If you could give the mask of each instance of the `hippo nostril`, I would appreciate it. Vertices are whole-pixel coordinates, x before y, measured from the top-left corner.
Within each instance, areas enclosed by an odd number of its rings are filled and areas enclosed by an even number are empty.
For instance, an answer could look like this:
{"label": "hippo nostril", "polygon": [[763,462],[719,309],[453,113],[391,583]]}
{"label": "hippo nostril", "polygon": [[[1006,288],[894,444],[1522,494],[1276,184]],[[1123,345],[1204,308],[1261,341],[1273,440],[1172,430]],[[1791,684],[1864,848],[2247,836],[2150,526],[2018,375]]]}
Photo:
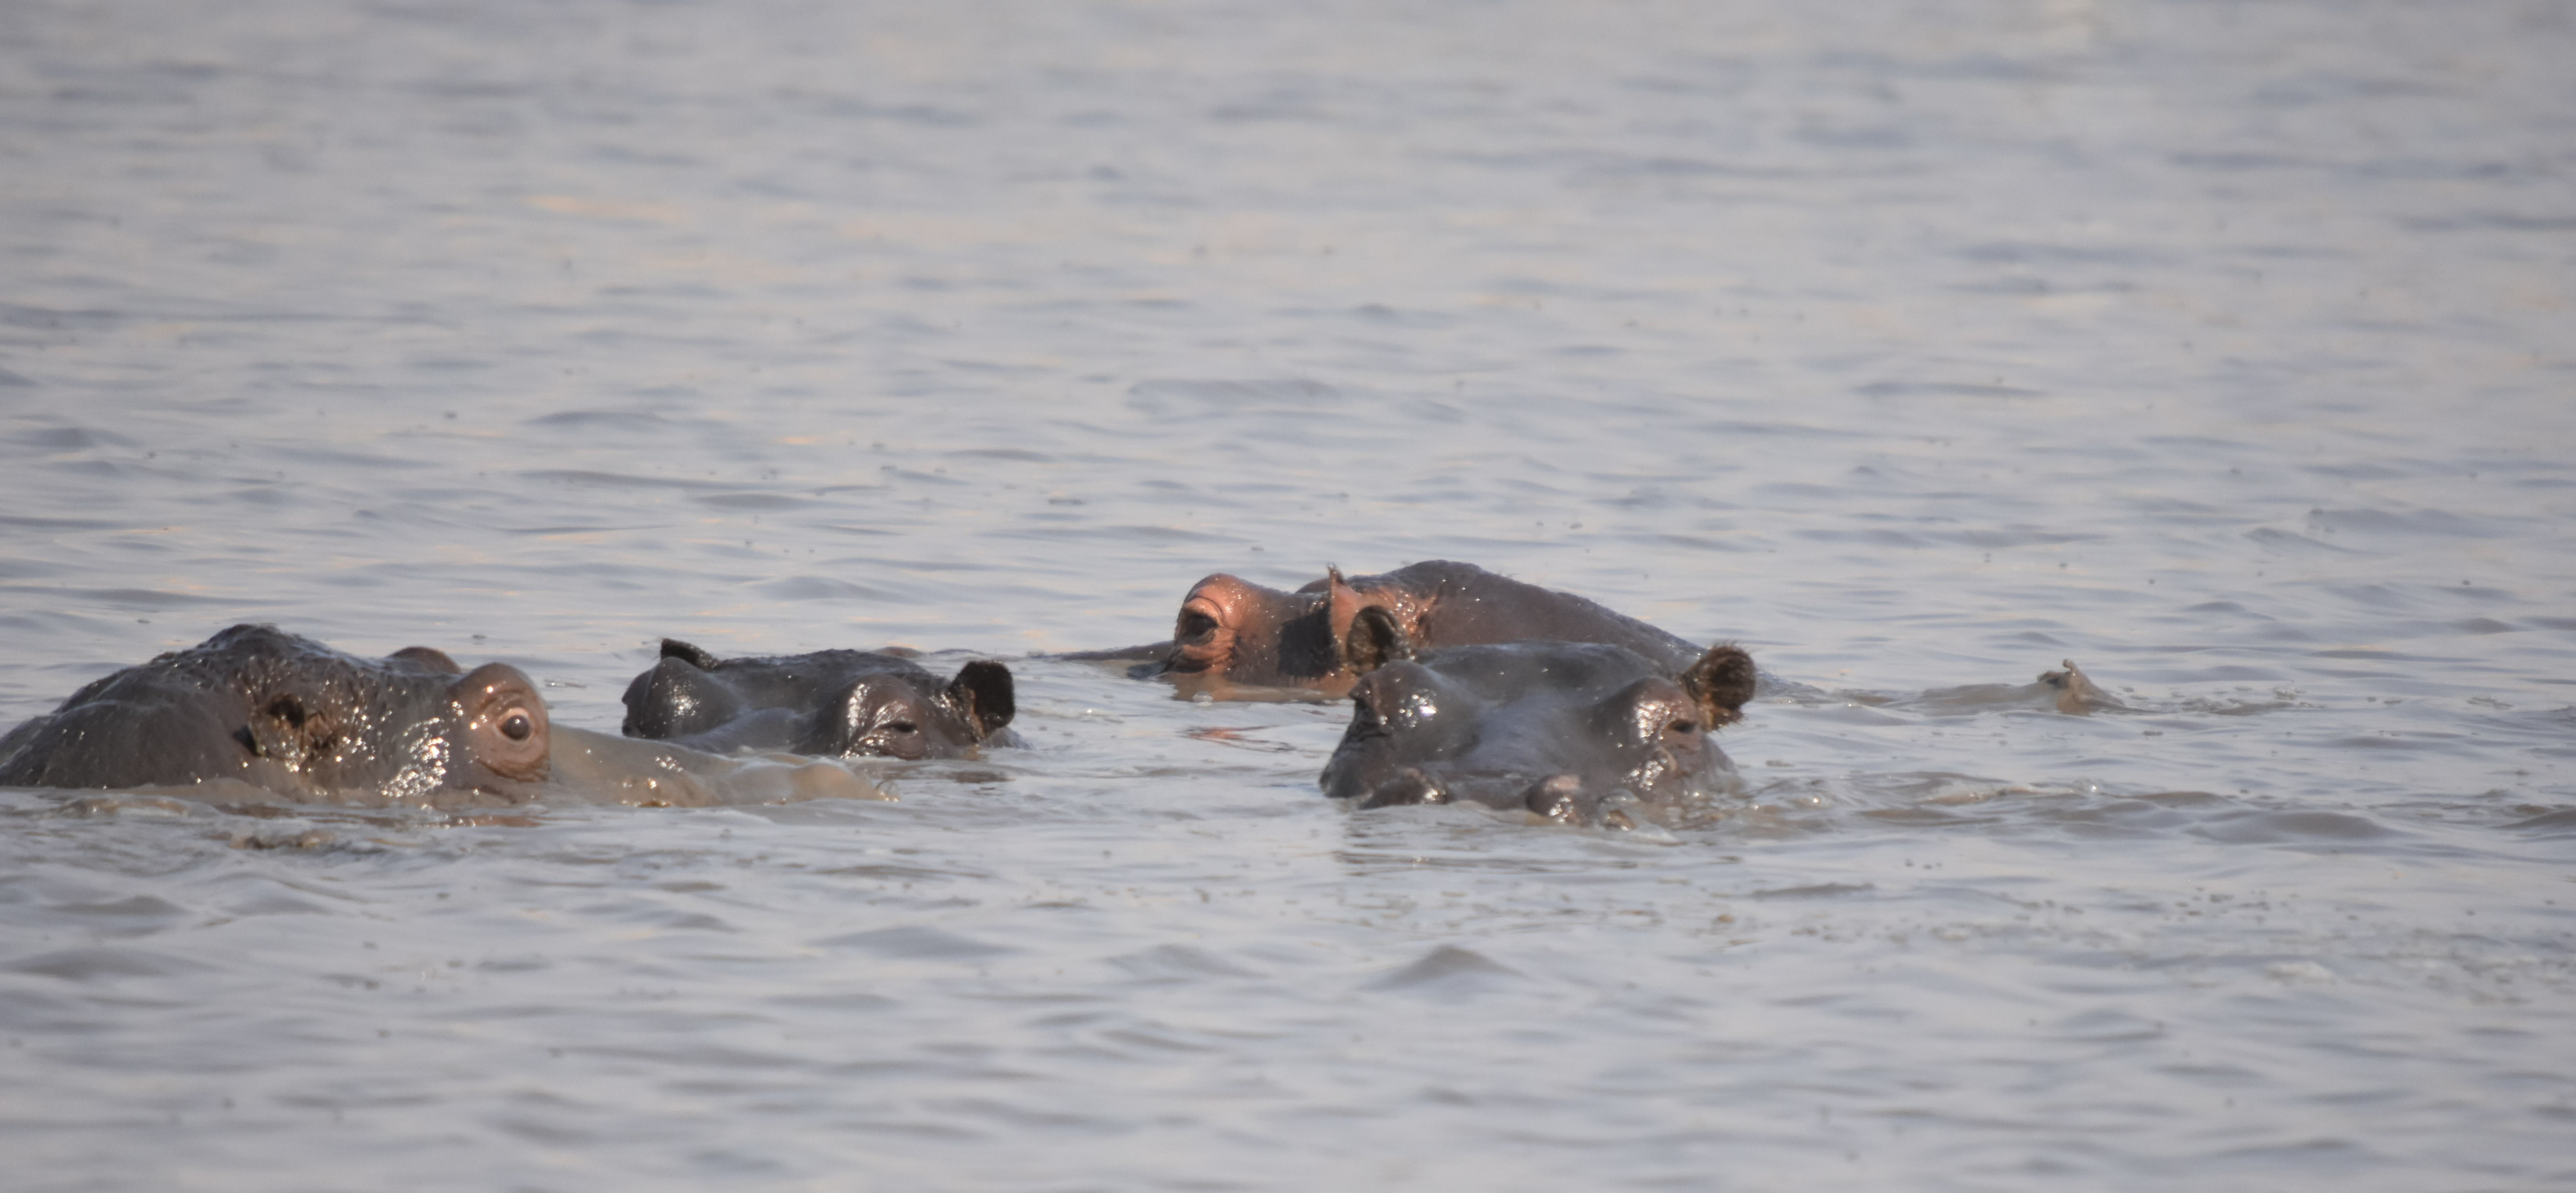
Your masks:
{"label": "hippo nostril", "polygon": [[1530,811],[1548,820],[1560,823],[1579,823],[1583,818],[1581,781],[1576,775],[1558,774],[1533,785],[1524,796],[1524,806]]}
{"label": "hippo nostril", "polygon": [[532,719],[523,712],[513,712],[501,721],[500,730],[505,736],[514,741],[526,741],[533,734],[534,726]]}

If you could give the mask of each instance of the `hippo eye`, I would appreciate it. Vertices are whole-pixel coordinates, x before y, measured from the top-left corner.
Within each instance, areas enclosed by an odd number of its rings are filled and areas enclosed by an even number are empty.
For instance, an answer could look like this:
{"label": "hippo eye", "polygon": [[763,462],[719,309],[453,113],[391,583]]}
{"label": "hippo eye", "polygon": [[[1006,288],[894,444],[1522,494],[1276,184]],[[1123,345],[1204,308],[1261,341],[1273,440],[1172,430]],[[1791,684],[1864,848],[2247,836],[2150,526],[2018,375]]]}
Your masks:
{"label": "hippo eye", "polygon": [[523,712],[513,711],[501,721],[500,730],[505,736],[514,741],[525,741],[532,735],[534,726],[530,717]]}
{"label": "hippo eye", "polygon": [[1206,614],[1194,611],[1185,611],[1180,618],[1177,636],[1184,639],[1194,639],[1206,636],[1218,628],[1218,622]]}
{"label": "hippo eye", "polygon": [[896,721],[888,723],[885,727],[888,731],[899,734],[910,734],[918,732],[918,724],[908,721]]}
{"label": "hippo eye", "polygon": [[1670,727],[1671,731],[1685,735],[1698,732],[1699,727],[1696,723],[1686,720],[1673,722]]}

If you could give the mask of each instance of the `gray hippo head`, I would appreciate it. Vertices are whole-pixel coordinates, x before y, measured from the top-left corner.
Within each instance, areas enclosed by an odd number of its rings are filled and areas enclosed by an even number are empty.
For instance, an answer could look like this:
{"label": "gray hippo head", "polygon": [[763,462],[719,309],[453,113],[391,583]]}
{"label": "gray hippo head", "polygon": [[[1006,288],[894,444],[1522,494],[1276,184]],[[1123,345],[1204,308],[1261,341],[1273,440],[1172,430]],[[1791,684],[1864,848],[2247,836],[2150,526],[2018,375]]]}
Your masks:
{"label": "gray hippo head", "polygon": [[1719,727],[1736,722],[1754,690],[1755,672],[1749,654],[1729,644],[1713,648],[1685,667],[1669,668],[1624,647],[1609,644],[1532,641],[1416,650],[1398,619],[1373,610],[1356,615],[1345,662],[1354,673],[1352,722],[1319,778],[1325,794],[1369,806],[1470,801],[1568,823],[1599,823],[1620,794],[1651,804],[1717,795],[1734,784],[1734,767],[1711,737]]}
{"label": "gray hippo head", "polygon": [[550,728],[546,707],[527,675],[498,662],[466,672],[443,652],[416,646],[379,660],[356,657],[265,624],[232,626],[199,644],[111,674],[78,691],[52,713],[22,725],[0,741],[0,785],[86,788],[183,786],[230,778],[295,798],[371,803],[434,801],[443,793],[467,792],[509,798],[549,775]]}
{"label": "gray hippo head", "polygon": [[1015,714],[1014,684],[1008,668],[997,662],[972,660],[946,682],[906,658],[892,653],[834,650],[787,656],[722,659],[689,643],[665,638],[656,666],[634,678],[622,698],[628,713],[621,729],[627,736],[660,740],[718,753],[755,749],[841,757],[873,756],[912,759],[960,757],[982,744],[1015,744],[1005,728]]}

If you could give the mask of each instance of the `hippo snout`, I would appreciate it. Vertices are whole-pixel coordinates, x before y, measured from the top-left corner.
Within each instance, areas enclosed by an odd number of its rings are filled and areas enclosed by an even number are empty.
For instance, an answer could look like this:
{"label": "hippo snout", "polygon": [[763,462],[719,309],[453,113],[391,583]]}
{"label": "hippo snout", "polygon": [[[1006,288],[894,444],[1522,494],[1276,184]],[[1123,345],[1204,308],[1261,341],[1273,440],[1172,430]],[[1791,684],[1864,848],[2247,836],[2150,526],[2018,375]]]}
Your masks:
{"label": "hippo snout", "polygon": [[1364,809],[1398,806],[1451,803],[1454,796],[1444,785],[1419,768],[1406,767],[1373,789],[1359,806]]}

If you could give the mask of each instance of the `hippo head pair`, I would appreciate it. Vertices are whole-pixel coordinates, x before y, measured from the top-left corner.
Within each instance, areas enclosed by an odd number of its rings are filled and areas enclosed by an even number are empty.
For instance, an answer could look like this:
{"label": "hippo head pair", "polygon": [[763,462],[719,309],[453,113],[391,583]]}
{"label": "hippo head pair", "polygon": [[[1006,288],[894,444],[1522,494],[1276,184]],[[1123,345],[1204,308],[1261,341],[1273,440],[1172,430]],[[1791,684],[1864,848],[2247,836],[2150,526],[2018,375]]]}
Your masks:
{"label": "hippo head pair", "polygon": [[1015,744],[1006,727],[1015,714],[1014,682],[1006,665],[974,660],[945,682],[900,654],[833,649],[792,656],[722,659],[689,643],[665,638],[657,664],[633,679],[623,697],[627,713],[622,729],[626,736],[656,739],[720,754],[744,750],[782,750],[820,756],[914,759],[958,757],[983,744]]}
{"label": "hippo head pair", "polygon": [[1697,657],[1699,650],[1685,640],[1574,595],[1533,586],[1462,563],[1429,560],[1383,574],[1345,579],[1338,569],[1290,593],[1222,574],[1208,576],[1193,587],[1182,603],[1164,668],[1165,677],[1184,684],[1306,688],[1334,697],[1348,690],[1358,675],[1349,664],[1352,628],[1366,610],[1422,648],[1543,640],[1615,645],[1678,669]]}
{"label": "hippo head pair", "polygon": [[461,793],[507,797],[548,777],[552,736],[546,706],[527,676],[507,664],[489,663],[468,672],[439,650],[413,646],[382,659],[359,658],[265,624],[227,628],[200,644],[109,675],[81,689],[55,710],[0,737],[0,785],[93,788],[182,786],[229,778],[290,797],[377,803],[438,802]]}
{"label": "hippo head pair", "polygon": [[1743,705],[1754,696],[1755,668],[1747,652],[1730,645],[1717,646],[1677,669],[1616,644],[1528,641],[1419,650],[1396,617],[1372,608],[1355,614],[1343,663],[1354,674],[1352,722],[1319,778],[1325,794],[1370,808],[1406,804],[1473,802],[1565,823],[1623,824],[1622,803],[1672,804],[1718,794],[1734,785],[1733,765],[1711,737],[1718,728],[1741,720]]}

